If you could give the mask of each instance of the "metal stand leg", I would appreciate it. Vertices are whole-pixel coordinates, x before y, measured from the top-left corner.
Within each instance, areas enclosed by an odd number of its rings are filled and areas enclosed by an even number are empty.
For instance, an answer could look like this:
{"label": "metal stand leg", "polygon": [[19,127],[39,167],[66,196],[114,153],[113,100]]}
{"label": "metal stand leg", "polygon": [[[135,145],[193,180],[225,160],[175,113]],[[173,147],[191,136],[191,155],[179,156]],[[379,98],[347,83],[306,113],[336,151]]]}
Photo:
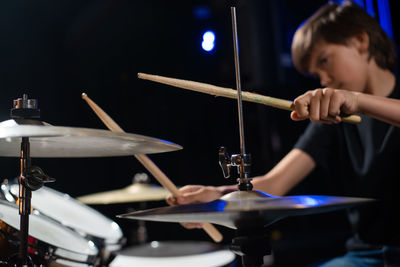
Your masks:
{"label": "metal stand leg", "polygon": [[238,255],[242,257],[242,263],[243,267],[259,267],[263,265],[263,259],[265,255],[271,254],[270,238],[269,233],[267,233],[262,223],[251,224],[251,221],[248,221],[248,223],[240,224],[245,227],[239,227],[236,234],[236,237],[232,239],[232,242],[230,246],[231,251]]}
{"label": "metal stand leg", "polygon": [[26,186],[27,184],[26,178],[27,174],[27,169],[30,168],[31,163],[30,156],[30,146],[28,137],[23,137],[21,145],[21,171],[19,179],[19,203],[20,225],[20,238],[19,257],[20,263],[23,266],[27,265],[28,259],[28,242],[29,222],[29,218],[31,207],[31,199],[32,193],[31,189]]}

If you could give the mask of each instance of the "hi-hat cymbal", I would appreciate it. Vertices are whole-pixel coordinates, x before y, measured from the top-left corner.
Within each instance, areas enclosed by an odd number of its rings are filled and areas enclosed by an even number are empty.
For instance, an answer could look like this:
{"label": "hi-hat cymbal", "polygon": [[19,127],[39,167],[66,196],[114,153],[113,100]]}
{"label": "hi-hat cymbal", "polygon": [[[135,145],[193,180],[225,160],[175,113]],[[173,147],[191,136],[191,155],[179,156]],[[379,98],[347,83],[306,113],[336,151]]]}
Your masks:
{"label": "hi-hat cymbal", "polygon": [[163,140],[130,133],[118,133],[105,130],[71,127],[53,126],[44,122],[32,120],[8,120],[0,123],[0,156],[9,157],[20,157],[21,137],[29,137],[31,157],[101,157],[126,156],[136,154],[148,154],[172,151],[182,149],[179,145]]}
{"label": "hi-hat cymbal", "polygon": [[183,205],[165,207],[133,212],[125,214],[119,215],[117,217],[130,219],[167,222],[207,222],[217,224],[231,228],[237,229],[244,220],[262,222],[265,226],[285,217],[315,214],[353,207],[361,204],[373,201],[373,199],[363,198],[346,197],[311,195],[305,195],[278,197],[269,195],[258,191],[252,191],[250,192],[234,192],[227,195],[220,199],[211,202]]}
{"label": "hi-hat cymbal", "polygon": [[126,203],[133,202],[152,201],[156,201],[165,199],[168,194],[168,191],[162,187],[155,185],[148,184],[144,184],[136,183],[119,190],[114,190],[106,192],[102,192],[83,196],[76,198],[80,201],[86,204],[103,204]]}

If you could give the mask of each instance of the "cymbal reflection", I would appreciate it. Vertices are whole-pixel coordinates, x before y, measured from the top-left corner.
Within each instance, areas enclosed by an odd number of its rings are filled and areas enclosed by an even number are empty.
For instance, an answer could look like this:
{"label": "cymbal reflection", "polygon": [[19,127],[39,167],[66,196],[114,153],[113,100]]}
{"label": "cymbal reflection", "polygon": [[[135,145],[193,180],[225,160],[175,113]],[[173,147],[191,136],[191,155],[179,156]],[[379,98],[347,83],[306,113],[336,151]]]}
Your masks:
{"label": "cymbal reflection", "polygon": [[243,218],[250,220],[262,220],[264,225],[270,224],[285,217],[294,216],[306,215],[327,212],[348,208],[374,201],[374,199],[362,198],[313,195],[305,195],[278,197],[269,195],[258,191],[252,191],[250,192],[233,192],[217,200],[211,202],[165,207],[133,212],[125,214],[119,215],[117,217],[130,219],[167,222],[208,222],[218,224],[233,229],[237,229]]}

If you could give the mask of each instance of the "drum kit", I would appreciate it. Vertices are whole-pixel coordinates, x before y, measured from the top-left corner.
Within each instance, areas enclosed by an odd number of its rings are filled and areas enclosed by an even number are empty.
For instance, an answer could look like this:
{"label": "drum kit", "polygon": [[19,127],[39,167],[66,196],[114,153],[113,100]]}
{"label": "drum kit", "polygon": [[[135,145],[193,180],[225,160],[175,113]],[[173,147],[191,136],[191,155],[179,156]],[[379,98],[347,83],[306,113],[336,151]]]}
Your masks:
{"label": "drum kit", "polygon": [[[179,196],[179,190],[145,154],[166,152],[182,149],[179,145],[163,140],[125,132],[92,101],[84,93],[82,96],[111,131],[94,129],[54,126],[39,120],[40,114],[36,100],[28,99],[27,95],[15,100],[11,113],[11,119],[0,123],[0,157],[20,157],[20,174],[16,181],[5,180],[1,185],[0,196],[0,265],[11,266],[171,266],[225,266],[234,260],[235,254],[241,256],[243,266],[262,266],[263,257],[271,252],[268,226],[277,221],[290,216],[298,216],[326,212],[353,207],[373,201],[372,199],[328,196],[297,196],[277,197],[253,190],[250,175],[251,158],[245,149],[237,33],[235,8],[231,8],[234,42],[237,95],[240,137],[240,154],[230,155],[221,147],[219,154],[219,161],[225,177],[229,177],[231,168],[236,168],[238,175],[238,190],[212,202],[163,207],[136,211],[118,215],[117,217],[143,221],[180,222],[201,222],[205,231],[218,243],[222,238],[217,230],[213,229],[213,223],[236,230],[236,237],[232,239],[230,250],[221,249],[215,244],[204,242],[154,242],[124,249],[125,239],[122,231],[118,224],[87,205],[92,204],[121,203],[160,200],[166,197],[168,191],[175,196]],[[31,165],[31,157],[46,158],[130,156],[134,155],[160,183],[164,188],[155,185],[135,184],[122,189],[74,198],[43,185],[56,180],[47,175],[40,167]],[[282,102],[283,107],[272,100],[275,104],[270,105],[292,110],[292,103]]]}
{"label": "drum kit", "polygon": [[[202,266],[207,265],[210,260],[222,266],[234,260],[234,254],[229,250],[208,242],[157,242],[145,243],[125,249],[126,239],[119,225],[96,210],[88,206],[88,204],[108,204],[153,201],[165,199],[169,191],[160,186],[137,182],[123,189],[74,198],[44,185],[44,183],[56,181],[44,173],[42,169],[31,164],[31,158],[103,157],[135,155],[147,163],[153,163],[143,154],[166,152],[182,149],[179,145],[164,140],[133,134],[94,129],[54,126],[38,120],[40,112],[35,102],[26,95],[14,101],[11,113],[12,119],[0,123],[0,155],[4,157],[20,157],[21,166],[19,178],[11,180],[5,179],[0,186],[0,266],[112,266],[116,267],[139,266],[147,261],[149,266],[158,261],[165,261],[172,266],[186,266],[193,261]],[[176,253],[176,249],[180,249],[180,253]]]}

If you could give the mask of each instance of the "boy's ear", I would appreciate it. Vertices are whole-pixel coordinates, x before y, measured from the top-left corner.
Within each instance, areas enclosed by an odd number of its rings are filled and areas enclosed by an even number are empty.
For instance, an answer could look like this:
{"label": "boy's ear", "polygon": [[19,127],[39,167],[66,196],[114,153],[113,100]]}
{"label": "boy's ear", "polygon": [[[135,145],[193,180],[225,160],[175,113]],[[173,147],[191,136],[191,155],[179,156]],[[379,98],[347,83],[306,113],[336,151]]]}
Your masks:
{"label": "boy's ear", "polygon": [[366,31],[362,31],[353,37],[353,41],[355,42],[356,47],[359,51],[361,53],[368,53],[369,46],[370,42],[369,36]]}

